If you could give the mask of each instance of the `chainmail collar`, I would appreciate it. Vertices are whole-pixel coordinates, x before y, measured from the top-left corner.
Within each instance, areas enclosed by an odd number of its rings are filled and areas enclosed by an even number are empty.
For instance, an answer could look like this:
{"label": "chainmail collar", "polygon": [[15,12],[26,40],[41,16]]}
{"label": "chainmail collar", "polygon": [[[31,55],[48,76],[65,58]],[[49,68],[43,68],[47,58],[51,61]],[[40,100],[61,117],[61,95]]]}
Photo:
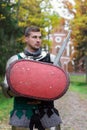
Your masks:
{"label": "chainmail collar", "polygon": [[31,53],[33,52],[30,52],[26,47],[24,50],[24,54],[28,56],[39,57],[37,56],[41,55],[41,49],[36,50],[38,51]]}

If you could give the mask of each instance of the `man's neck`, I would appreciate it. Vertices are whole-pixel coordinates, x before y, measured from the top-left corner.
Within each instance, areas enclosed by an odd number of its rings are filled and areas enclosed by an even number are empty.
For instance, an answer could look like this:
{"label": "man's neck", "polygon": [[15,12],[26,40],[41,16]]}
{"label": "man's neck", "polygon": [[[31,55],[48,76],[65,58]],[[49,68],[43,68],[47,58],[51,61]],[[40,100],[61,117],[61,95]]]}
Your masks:
{"label": "man's neck", "polygon": [[26,50],[30,52],[30,53],[34,53],[38,51],[39,50],[32,49],[28,47],[26,47]]}
{"label": "man's neck", "polygon": [[30,55],[37,56],[41,54],[41,49],[36,50],[34,51],[29,50],[31,49],[25,48],[25,51],[24,51],[26,55]]}

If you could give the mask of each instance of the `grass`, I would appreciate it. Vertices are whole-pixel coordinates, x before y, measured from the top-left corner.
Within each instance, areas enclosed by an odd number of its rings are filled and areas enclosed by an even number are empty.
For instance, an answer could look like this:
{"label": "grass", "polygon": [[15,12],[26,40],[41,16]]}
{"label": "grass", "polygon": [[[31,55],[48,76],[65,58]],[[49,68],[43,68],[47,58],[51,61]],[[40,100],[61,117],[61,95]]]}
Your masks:
{"label": "grass", "polygon": [[13,99],[8,99],[4,97],[0,89],[0,120],[3,121],[1,120],[6,120],[9,116],[9,112],[11,111],[12,107],[12,105]]}
{"label": "grass", "polygon": [[[9,99],[4,97],[2,93],[1,88],[0,89],[0,121],[4,121],[5,120],[9,117],[9,113],[11,110],[12,109],[12,105],[13,99]],[[3,77],[0,77],[0,84],[3,79]]]}
{"label": "grass", "polygon": [[77,92],[83,95],[87,96],[87,86],[86,79],[85,75],[71,75],[70,78],[70,90],[73,91]]}

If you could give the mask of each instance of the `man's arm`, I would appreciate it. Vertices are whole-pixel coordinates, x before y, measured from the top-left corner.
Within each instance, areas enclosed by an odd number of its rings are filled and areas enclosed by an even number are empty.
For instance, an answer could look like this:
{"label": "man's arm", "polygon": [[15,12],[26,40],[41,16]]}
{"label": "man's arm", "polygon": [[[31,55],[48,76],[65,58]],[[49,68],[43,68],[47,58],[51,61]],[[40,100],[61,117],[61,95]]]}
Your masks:
{"label": "man's arm", "polygon": [[[5,97],[10,98],[13,96],[14,96],[14,95],[10,89],[9,84],[8,86],[6,75],[5,76],[4,81],[1,83],[2,91]],[[18,59],[17,55],[12,56],[7,62],[6,69],[7,70],[11,63],[12,63],[17,60],[18,60]]]}

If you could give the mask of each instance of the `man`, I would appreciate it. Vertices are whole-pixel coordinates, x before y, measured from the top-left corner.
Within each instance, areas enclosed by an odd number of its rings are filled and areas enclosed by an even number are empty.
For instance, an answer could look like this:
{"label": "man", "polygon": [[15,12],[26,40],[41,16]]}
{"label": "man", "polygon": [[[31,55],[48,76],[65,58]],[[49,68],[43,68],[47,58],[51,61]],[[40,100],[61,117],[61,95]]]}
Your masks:
{"label": "man", "polygon": [[[10,125],[12,125],[12,130],[26,130],[30,128],[30,130],[33,130],[33,126],[35,126],[39,130],[43,130],[48,129],[46,130],[51,130],[52,127],[55,127],[55,130],[60,130],[60,126],[61,120],[58,111],[54,108],[54,104],[53,101],[44,101],[22,97],[14,96],[14,104],[12,112],[11,110],[10,121]],[[44,62],[52,63],[53,61],[54,56],[41,50],[42,38],[42,36],[39,28],[37,27],[32,27],[34,26],[26,28],[25,33],[25,38],[26,46],[24,52],[22,52],[18,54],[13,56],[8,60],[6,68],[7,69],[13,61],[19,60],[21,59],[34,60]],[[3,85],[3,91],[6,96],[13,97],[14,94],[12,93],[8,84],[7,83],[6,76]]]}

